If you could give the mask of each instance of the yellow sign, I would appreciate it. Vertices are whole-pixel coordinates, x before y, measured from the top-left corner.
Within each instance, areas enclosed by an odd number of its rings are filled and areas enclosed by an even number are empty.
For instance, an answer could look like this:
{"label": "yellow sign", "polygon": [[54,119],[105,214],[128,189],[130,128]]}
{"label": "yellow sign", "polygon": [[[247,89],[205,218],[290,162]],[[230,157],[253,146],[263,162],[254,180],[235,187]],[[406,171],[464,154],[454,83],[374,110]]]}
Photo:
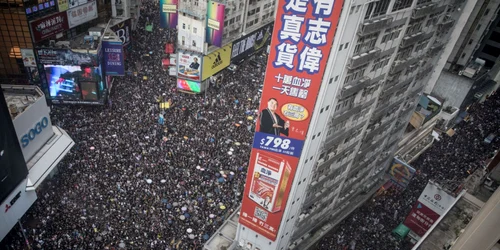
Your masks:
{"label": "yellow sign", "polygon": [[174,5],[168,4],[163,4],[162,8],[163,12],[168,13],[176,13],[177,11],[177,7],[174,3]]}
{"label": "yellow sign", "polygon": [[57,0],[58,10],[60,12],[62,12],[68,10],[69,6],[69,0]]}
{"label": "yellow sign", "polygon": [[214,75],[230,65],[231,54],[232,48],[232,43],[229,43],[212,53],[208,55],[203,57],[202,80],[204,80]]}

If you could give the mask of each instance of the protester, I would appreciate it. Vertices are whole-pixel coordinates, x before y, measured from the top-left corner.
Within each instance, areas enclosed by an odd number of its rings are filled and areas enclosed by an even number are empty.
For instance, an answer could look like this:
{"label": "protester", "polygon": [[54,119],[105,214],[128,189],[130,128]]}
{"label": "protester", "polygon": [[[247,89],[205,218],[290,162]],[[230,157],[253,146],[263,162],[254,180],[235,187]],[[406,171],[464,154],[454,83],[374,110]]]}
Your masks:
{"label": "protester", "polygon": [[316,249],[326,250],[343,249],[364,249],[368,250],[389,249],[411,249],[411,244],[406,240],[399,241],[391,235],[393,229],[403,222],[430,179],[452,191],[458,190],[466,177],[477,169],[485,166],[484,161],[491,156],[500,147],[500,140],[496,139],[490,144],[484,142],[484,138],[493,133],[498,135],[500,131],[500,95],[494,94],[483,103],[475,105],[469,110],[471,119],[467,122],[463,121],[454,128],[456,134],[451,137],[445,134],[428,149],[415,161],[410,164],[418,171],[404,191],[391,189],[385,194],[372,199],[366,203],[342,222],[316,245]]}
{"label": "protester", "polygon": [[[75,146],[58,166],[59,172],[53,179],[49,179],[38,189],[38,199],[22,220],[30,245],[35,249],[117,249],[123,247],[131,249],[199,249],[240,203],[243,190],[258,106],[259,85],[263,82],[264,67],[257,68],[243,63],[236,72],[224,72],[224,82],[219,86],[211,86],[206,94],[193,95],[176,91],[176,81],[162,67],[162,59],[165,55],[164,47],[167,42],[175,41],[177,35],[175,30],[159,30],[159,1],[143,1],[140,20],[127,56],[128,70],[138,73],[116,78],[108,107],[70,106],[52,107],[52,122],[66,130],[75,142]],[[17,226],[2,243],[9,249],[22,249],[25,244]],[[148,32],[144,29],[147,18],[154,23],[154,32]],[[158,101],[172,100],[169,109],[160,109]],[[258,55],[255,60],[264,66],[266,58]],[[158,123],[160,113],[164,118],[164,125]]]}

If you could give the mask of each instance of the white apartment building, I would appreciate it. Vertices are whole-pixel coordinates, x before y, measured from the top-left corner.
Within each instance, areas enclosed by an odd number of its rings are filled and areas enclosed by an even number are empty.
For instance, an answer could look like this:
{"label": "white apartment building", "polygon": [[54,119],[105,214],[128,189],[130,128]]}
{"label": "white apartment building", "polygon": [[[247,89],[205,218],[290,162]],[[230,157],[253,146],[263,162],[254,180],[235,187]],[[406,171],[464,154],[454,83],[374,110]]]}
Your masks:
{"label": "white apartment building", "polygon": [[[308,249],[371,196],[386,180],[385,173],[398,147],[399,142],[423,90],[433,72],[443,68],[447,58],[441,56],[443,51],[452,49],[470,13],[476,0],[456,0],[434,1],[430,0],[356,0],[344,2],[322,82],[295,176],[275,242],[238,223],[238,213],[234,213],[221,228],[205,245],[205,249],[268,249]],[[276,3],[283,4],[283,0]]]}

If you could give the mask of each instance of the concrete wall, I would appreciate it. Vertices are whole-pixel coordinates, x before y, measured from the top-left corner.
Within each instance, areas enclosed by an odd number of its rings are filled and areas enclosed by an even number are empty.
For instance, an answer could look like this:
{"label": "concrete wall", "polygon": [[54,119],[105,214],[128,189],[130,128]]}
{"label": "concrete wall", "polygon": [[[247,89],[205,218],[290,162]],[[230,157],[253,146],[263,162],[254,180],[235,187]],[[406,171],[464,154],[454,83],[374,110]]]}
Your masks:
{"label": "concrete wall", "polygon": [[460,107],[466,96],[473,84],[473,80],[466,77],[444,71],[443,70],[435,86],[430,95],[434,95],[444,99],[445,100],[443,106],[445,107],[447,106]]}

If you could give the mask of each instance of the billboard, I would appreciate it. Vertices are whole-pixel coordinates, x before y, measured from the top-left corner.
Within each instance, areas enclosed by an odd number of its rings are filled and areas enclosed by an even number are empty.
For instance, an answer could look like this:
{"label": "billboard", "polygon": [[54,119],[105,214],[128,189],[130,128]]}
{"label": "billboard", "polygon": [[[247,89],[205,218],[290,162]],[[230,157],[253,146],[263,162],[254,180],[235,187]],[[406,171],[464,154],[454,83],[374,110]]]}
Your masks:
{"label": "billboard", "polygon": [[[256,128],[242,204],[240,220],[241,224],[271,240],[275,240],[278,232],[298,163],[324,73],[341,10],[344,1],[326,1],[321,4],[315,4],[311,1],[293,1],[279,0],[277,8],[277,15],[271,41],[271,50],[269,54],[260,107],[260,113]],[[252,191],[252,182],[262,182],[262,188]],[[282,205],[277,209],[266,204],[271,203],[278,199]],[[291,171],[280,170],[285,167]],[[280,169],[277,175],[275,169]]]}
{"label": "billboard", "polygon": [[456,198],[452,196],[445,191],[434,184],[429,182],[413,207],[410,213],[404,222],[405,225],[418,235],[422,237],[440,217],[445,214],[446,210],[452,206]]}
{"label": "billboard", "polygon": [[413,176],[416,171],[416,170],[404,162],[396,158],[394,158],[393,162],[390,169],[389,170],[389,174],[392,182],[393,182],[403,188],[406,188],[409,182]]}
{"label": "billboard", "polygon": [[84,64],[96,66],[99,65],[98,58],[97,54],[75,52],[70,49],[63,49],[41,48],[34,49],[38,56],[39,64],[66,65],[80,65]]}
{"label": "billboard", "polygon": [[160,27],[163,28],[169,28],[173,29],[177,27],[178,19],[178,11],[177,13],[178,0],[160,0]]}
{"label": "billboard", "polygon": [[214,75],[230,65],[231,61],[231,53],[232,43],[230,43],[208,55],[203,57],[202,81]]}
{"label": "billboard", "polygon": [[25,179],[28,174],[28,170],[22,152],[10,114],[2,89],[0,87],[0,181],[0,202],[3,202],[22,180]]}
{"label": "billboard", "polygon": [[35,55],[33,49],[21,49],[21,53],[24,66],[27,67],[36,67],[37,64],[36,63]]}
{"label": "billboard", "polygon": [[106,75],[117,76],[121,76],[125,75],[125,70],[123,50],[123,45],[121,41],[102,41],[102,47],[104,55],[104,68]]}
{"label": "billboard", "polygon": [[225,9],[225,5],[220,3],[215,2],[210,0],[207,6],[207,14],[206,37],[206,42],[211,45],[214,45],[218,47],[222,47],[222,40],[224,27]]}
{"label": "billboard", "polygon": [[30,22],[30,28],[32,35],[33,42],[36,43],[54,36],[59,33],[69,29],[69,26],[66,12],[60,12],[55,14]]}
{"label": "billboard", "polygon": [[71,0],[69,3],[69,7],[70,9],[73,8],[83,5],[91,1],[87,0]]}
{"label": "billboard", "polygon": [[180,15],[178,20],[179,24],[178,34],[177,39],[178,37],[178,45],[186,49],[193,51],[202,53],[204,45],[204,26],[202,21],[197,20],[184,16],[185,15]]}
{"label": "billboard", "polygon": [[182,79],[177,79],[177,85],[178,89],[194,93],[200,93],[201,89],[200,84],[200,82],[198,82]]}
{"label": "billboard", "polygon": [[120,39],[122,42],[124,46],[126,46],[130,43],[131,39],[131,21],[132,20],[128,19],[115,25],[110,28]]}
{"label": "billboard", "polygon": [[189,53],[184,51],[178,51],[178,58],[177,62],[178,72],[178,77],[185,78],[191,80],[197,81],[201,81],[201,65],[202,61],[201,59],[201,55]]}
{"label": "billboard", "polygon": [[49,87],[49,94],[52,99],[73,100],[98,100],[99,92],[103,91],[104,88],[101,76],[101,69],[98,67],[92,67],[83,65],[79,66],[48,65],[47,65],[44,65],[46,77]]}
{"label": "billboard", "polygon": [[270,23],[251,33],[243,37],[238,39],[233,42],[231,60],[234,64],[235,63],[239,62],[249,57],[263,49],[266,48],[271,39],[272,31],[273,27],[273,23]]}
{"label": "billboard", "polygon": [[97,18],[98,17],[97,8],[97,4],[95,1],[93,2],[70,9],[67,12],[67,16],[68,20],[69,28],[72,28]]}

